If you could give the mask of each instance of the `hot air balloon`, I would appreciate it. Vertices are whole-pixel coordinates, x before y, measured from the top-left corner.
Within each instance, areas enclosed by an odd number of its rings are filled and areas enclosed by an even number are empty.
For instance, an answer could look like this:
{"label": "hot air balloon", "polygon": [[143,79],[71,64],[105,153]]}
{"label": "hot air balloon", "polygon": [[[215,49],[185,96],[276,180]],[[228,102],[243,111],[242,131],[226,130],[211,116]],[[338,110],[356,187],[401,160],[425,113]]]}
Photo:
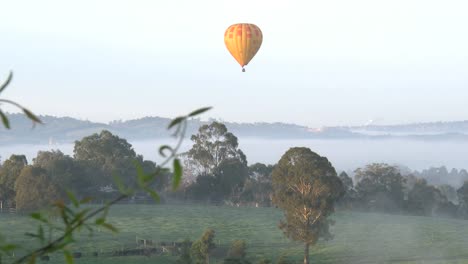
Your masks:
{"label": "hot air balloon", "polygon": [[261,46],[263,37],[260,28],[253,24],[242,23],[232,25],[225,30],[224,41],[227,48],[231,54],[241,66],[244,73],[245,71],[244,66],[246,66],[255,55]]}

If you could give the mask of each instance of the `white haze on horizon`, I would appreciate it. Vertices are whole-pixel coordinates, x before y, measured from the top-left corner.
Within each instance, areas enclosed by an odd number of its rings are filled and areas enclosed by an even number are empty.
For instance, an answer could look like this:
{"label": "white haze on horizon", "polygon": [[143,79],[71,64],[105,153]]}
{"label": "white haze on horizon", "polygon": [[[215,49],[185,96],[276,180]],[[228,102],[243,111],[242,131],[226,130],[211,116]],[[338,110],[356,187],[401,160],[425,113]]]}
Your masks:
{"label": "white haze on horizon", "polygon": [[[283,139],[239,138],[239,145],[247,156],[249,164],[259,162],[267,164],[275,164],[290,147],[308,147],[313,151],[328,158],[338,172],[343,170],[348,172],[373,162],[382,162],[394,165],[408,166],[412,170],[422,170],[431,167],[447,166],[448,170],[452,168],[461,169],[468,169],[468,141],[424,141],[393,139],[379,140],[357,139],[350,140],[344,139]],[[73,155],[73,143],[66,144],[12,145],[0,146],[0,154],[2,162],[12,154],[25,154],[31,163],[38,151],[43,150],[59,149],[66,154]],[[167,139],[147,140],[130,141],[137,154],[143,155],[145,159],[160,162],[161,158],[158,154],[158,147],[163,144],[174,143]],[[191,146],[191,142],[187,139],[182,146],[181,151],[187,151]]]}

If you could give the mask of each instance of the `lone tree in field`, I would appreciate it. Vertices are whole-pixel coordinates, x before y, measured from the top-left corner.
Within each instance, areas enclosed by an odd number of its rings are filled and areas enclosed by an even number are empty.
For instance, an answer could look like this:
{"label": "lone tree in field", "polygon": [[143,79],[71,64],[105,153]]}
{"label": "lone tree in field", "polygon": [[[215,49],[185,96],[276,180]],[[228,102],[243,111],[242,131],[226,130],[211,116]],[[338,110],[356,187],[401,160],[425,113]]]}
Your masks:
{"label": "lone tree in field", "polygon": [[296,147],[288,150],[282,157],[274,169],[272,174],[273,194],[273,203],[284,211],[285,220],[280,222],[279,227],[287,237],[293,240],[303,242],[305,246],[304,257],[304,263],[309,264],[309,247],[317,242],[320,237],[327,239],[332,237],[329,231],[329,225],[334,223],[327,218],[334,210],[334,203],[344,194],[344,188],[335,170],[327,158],[320,156],[309,149]]}

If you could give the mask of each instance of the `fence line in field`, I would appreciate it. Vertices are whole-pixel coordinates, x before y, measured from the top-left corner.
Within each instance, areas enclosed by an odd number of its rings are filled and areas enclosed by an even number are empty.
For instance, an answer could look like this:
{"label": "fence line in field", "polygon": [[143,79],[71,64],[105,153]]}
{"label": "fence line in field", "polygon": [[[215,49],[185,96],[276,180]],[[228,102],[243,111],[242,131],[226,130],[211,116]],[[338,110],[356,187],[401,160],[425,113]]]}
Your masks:
{"label": "fence line in field", "polygon": [[12,207],[7,207],[9,208],[0,208],[0,213],[7,214],[15,214],[17,212],[16,208]]}
{"label": "fence line in field", "polygon": [[[156,242],[152,241],[151,245],[138,245],[138,243],[128,243],[117,246],[102,248],[97,248],[94,250],[77,250],[72,253],[75,258],[100,258],[134,256],[159,257],[164,255],[169,256],[179,256],[182,245],[182,242],[168,242],[160,241]],[[286,249],[291,248],[294,244],[286,243],[248,243],[247,246],[249,252],[253,249],[274,248],[281,248]],[[212,258],[219,260],[223,259],[227,257],[227,253],[230,243],[225,243],[221,244],[216,244],[217,248],[212,253]],[[48,257],[58,258],[62,257],[61,254],[56,253]]]}

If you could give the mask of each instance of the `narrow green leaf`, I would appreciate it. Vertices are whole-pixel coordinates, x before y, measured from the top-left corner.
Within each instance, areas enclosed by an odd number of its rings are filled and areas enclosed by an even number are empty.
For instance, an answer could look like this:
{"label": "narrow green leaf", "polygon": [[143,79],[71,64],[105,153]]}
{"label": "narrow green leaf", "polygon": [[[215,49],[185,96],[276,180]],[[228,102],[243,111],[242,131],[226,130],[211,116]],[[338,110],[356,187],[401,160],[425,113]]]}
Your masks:
{"label": "narrow green leaf", "polygon": [[64,209],[65,215],[66,213],[68,217],[69,216],[73,217],[75,214],[73,210],[67,206],[65,206]]}
{"label": "narrow green leaf", "polygon": [[[91,209],[87,208],[88,209],[84,209],[76,214],[75,215],[75,216],[71,223],[73,225],[74,223],[82,221],[84,217]],[[82,225],[82,222],[79,224]]]}
{"label": "narrow green leaf", "polygon": [[134,160],[133,163],[136,168],[137,172],[137,175],[143,177],[145,176],[145,173],[141,165],[138,161]]}
{"label": "narrow green leaf", "polygon": [[152,176],[152,174],[147,174],[145,173],[143,168],[139,162],[135,161],[134,160],[134,164],[136,168],[137,174],[137,178],[139,186],[142,188],[155,177]]}
{"label": "narrow green leaf", "polygon": [[32,213],[31,216],[30,214],[31,218],[38,220],[42,220],[42,216],[41,213],[37,212]]}
{"label": "narrow green leaf", "polygon": [[183,171],[182,172],[182,168],[179,158],[178,160],[177,158],[173,160],[173,171],[174,175],[173,176],[173,188],[174,190],[178,188],[176,187],[179,187],[182,177]]}
{"label": "narrow green leaf", "polygon": [[6,90],[5,89],[9,84],[11,81],[13,77],[13,72],[12,74],[11,70],[7,78],[7,79],[0,87],[0,93],[4,91],[2,90]]}
{"label": "narrow green leaf", "polygon": [[211,109],[213,107],[203,107],[205,108],[201,108],[196,110],[192,112],[187,116],[192,117],[193,117],[201,114]]}
{"label": "narrow green leaf", "polygon": [[34,233],[26,232],[28,233],[23,234],[26,236],[36,238],[38,237],[38,235]]}
{"label": "narrow green leaf", "polygon": [[73,232],[67,234],[66,235],[63,240],[65,242],[62,242],[67,244],[67,245],[72,243],[76,241],[74,240],[73,236]]}
{"label": "narrow green leaf", "polygon": [[25,115],[31,120],[36,123],[42,124],[42,121],[35,115],[30,111],[28,109],[24,108],[22,110]]}
{"label": "narrow green leaf", "polygon": [[107,218],[107,216],[109,212],[110,207],[106,207],[102,214],[101,219],[103,219],[103,222],[99,224],[101,224],[104,223],[106,218]]}
{"label": "narrow green leaf", "polygon": [[181,125],[177,125],[175,130],[172,134],[173,137],[177,137],[180,133],[182,129],[182,126]]}
{"label": "narrow green leaf", "polygon": [[99,218],[95,220],[95,224],[97,225],[101,225],[105,223],[105,218]]}
{"label": "narrow green leaf", "polygon": [[73,193],[67,190],[66,193],[68,197],[75,207],[79,207],[79,202],[76,197]]}
{"label": "narrow green leaf", "polygon": [[42,225],[39,225],[38,230],[38,239],[42,242],[44,242],[45,241],[44,232]]}
{"label": "narrow green leaf", "polygon": [[65,257],[66,263],[69,264],[73,264],[74,261],[73,258],[72,254],[67,250],[64,250],[63,252]]}
{"label": "narrow green leaf", "polygon": [[145,188],[145,191],[149,193],[154,200],[159,203],[160,201],[160,196],[153,190],[149,188]]}
{"label": "narrow green leaf", "polygon": [[65,205],[64,207],[61,207],[59,212],[64,224],[67,226],[69,225],[69,218],[67,213],[65,209]]}
{"label": "narrow green leaf", "polygon": [[168,126],[168,130],[169,129],[185,120],[187,118],[184,116],[180,117],[178,117],[172,120]]}
{"label": "narrow green leaf", "polygon": [[127,194],[128,191],[124,184],[122,180],[117,174],[113,174],[114,182],[116,185],[118,189],[121,194]]}
{"label": "narrow green leaf", "polygon": [[103,223],[102,226],[115,233],[119,232],[117,231],[119,230],[112,225],[108,223]]}
{"label": "narrow green leaf", "polygon": [[5,128],[10,129],[11,127],[10,128],[10,123],[8,118],[1,110],[0,112],[0,116],[2,120],[2,122]]}
{"label": "narrow green leaf", "polygon": [[172,147],[167,145],[164,145],[159,148],[159,152],[162,157],[166,157],[168,156],[164,153],[167,149],[168,150],[172,153],[169,155],[172,155],[174,151]]}

